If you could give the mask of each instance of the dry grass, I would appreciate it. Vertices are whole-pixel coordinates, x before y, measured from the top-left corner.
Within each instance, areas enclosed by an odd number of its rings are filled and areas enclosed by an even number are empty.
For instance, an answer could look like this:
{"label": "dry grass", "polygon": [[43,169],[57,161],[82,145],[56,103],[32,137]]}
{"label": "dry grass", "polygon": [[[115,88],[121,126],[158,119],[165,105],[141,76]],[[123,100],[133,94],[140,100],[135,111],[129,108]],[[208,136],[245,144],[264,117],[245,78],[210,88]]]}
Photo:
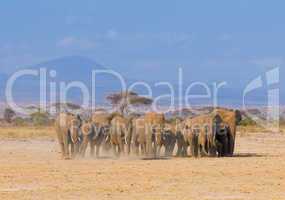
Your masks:
{"label": "dry grass", "polygon": [[42,138],[49,139],[54,139],[55,137],[55,132],[53,127],[29,127],[25,126],[27,127],[1,127],[0,130],[0,139],[38,139]]}
{"label": "dry grass", "polygon": [[[55,137],[55,132],[53,127],[30,127],[26,126],[20,127],[15,127],[12,126],[8,127],[0,127],[0,139],[39,139],[43,138],[48,139],[54,139]],[[237,130],[241,137],[246,136],[252,135],[256,133],[261,133],[268,132],[268,130],[258,126],[239,126]],[[280,127],[280,131],[281,133],[285,133],[285,125],[281,125]]]}
{"label": "dry grass", "polygon": [[244,137],[242,136],[247,136],[252,134],[264,132],[269,132],[264,128],[259,126],[251,125],[249,126],[238,126],[237,131],[240,135],[240,136]]}

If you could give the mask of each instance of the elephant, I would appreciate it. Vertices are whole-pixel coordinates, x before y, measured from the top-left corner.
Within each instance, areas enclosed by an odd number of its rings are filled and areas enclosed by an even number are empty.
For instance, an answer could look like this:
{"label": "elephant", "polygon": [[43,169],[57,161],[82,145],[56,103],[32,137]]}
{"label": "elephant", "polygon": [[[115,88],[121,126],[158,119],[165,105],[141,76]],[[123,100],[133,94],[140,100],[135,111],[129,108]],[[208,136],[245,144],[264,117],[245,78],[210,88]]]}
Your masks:
{"label": "elephant", "polygon": [[70,159],[70,153],[69,146],[71,146],[71,158],[75,158],[79,152],[80,145],[81,141],[81,134],[80,130],[81,124],[82,123],[80,117],[72,114],[66,113],[59,113],[55,121],[55,127],[57,134],[59,144],[61,149],[62,157],[64,159]]}
{"label": "elephant", "polygon": [[93,121],[87,121],[83,123],[81,128],[82,136],[82,143],[80,149],[80,153],[83,158],[84,156],[89,142],[90,144],[90,153],[93,158],[96,149],[96,157],[98,158],[100,155],[100,149],[103,143],[104,145],[108,140],[108,127],[102,126],[97,127],[91,122]]}
{"label": "elephant", "polygon": [[215,139],[215,143],[217,152],[219,157],[223,157],[228,155],[229,149],[229,136],[228,138],[229,130],[229,125],[223,122],[222,123],[221,122],[217,128]]}
{"label": "elephant", "polygon": [[140,117],[133,118],[131,122],[132,124],[132,148],[134,153],[138,156],[139,156],[141,149],[141,155],[145,155],[146,153],[146,125],[144,116],[140,116]]}
{"label": "elephant", "polygon": [[224,108],[217,108],[215,109],[214,109],[213,113],[217,114],[222,118],[223,122],[224,122],[228,125],[228,129],[227,133],[228,137],[228,152],[225,152],[226,156],[233,156],[234,152],[235,143],[236,129],[237,126],[242,119],[242,116],[240,111],[239,110],[235,110]]}
{"label": "elephant", "polygon": [[189,145],[189,144],[185,138],[183,134],[183,130],[184,122],[182,119],[177,119],[176,118],[174,128],[172,123],[172,130],[174,133],[176,141],[177,146],[177,150],[176,155],[178,157],[186,157],[187,155],[187,149]]}
{"label": "elephant", "polygon": [[225,129],[224,128],[225,126],[220,115],[213,113],[209,114],[205,114],[191,118],[187,118],[184,122],[183,134],[185,139],[190,147],[192,156],[196,157],[205,156],[216,156],[217,151],[217,147],[219,147],[218,154],[224,156],[227,150],[226,151],[228,144],[228,140],[224,136]]}
{"label": "elephant", "polygon": [[141,148],[141,155],[145,155],[149,157],[159,155],[161,149],[156,147],[160,147],[165,144],[164,143],[163,127],[164,123],[164,115],[158,113],[150,112],[143,115],[145,116],[136,117],[131,120],[132,122],[132,140],[133,150],[136,155],[140,155],[139,154]]}
{"label": "elephant", "polygon": [[157,148],[157,147],[162,145],[163,141],[161,140],[163,139],[162,136],[165,120],[164,114],[160,113],[151,112],[147,113],[146,113],[144,117],[146,128],[145,126],[146,142],[146,152],[147,156],[154,156],[155,158],[160,155],[160,148]]}
{"label": "elephant", "polygon": [[120,156],[121,154],[125,154],[125,143],[127,146],[127,154],[130,154],[131,141],[132,135],[132,129],[131,119],[124,118],[122,115],[118,114],[114,114],[111,121],[110,132],[110,140],[113,151],[116,156]]}
{"label": "elephant", "polygon": [[111,148],[110,137],[110,131],[111,121],[114,115],[106,112],[96,112],[92,114],[92,119],[91,119],[93,127],[95,127],[98,133],[99,130],[103,131],[105,138],[101,144],[104,151],[108,152]]}
{"label": "elephant", "polygon": [[[176,128],[176,124],[170,123],[165,123],[162,135],[162,145],[158,146],[158,148],[161,148],[161,146],[164,146],[165,150],[165,156],[172,156],[175,147],[176,141],[176,132],[177,134]],[[160,153],[160,150],[159,151]]]}
{"label": "elephant", "polygon": [[183,123],[183,128],[181,132],[181,135],[179,135],[180,142],[180,146],[178,142],[178,148],[177,155],[183,156],[187,156],[187,150],[190,146],[190,149],[191,155],[196,157],[198,155],[196,146],[199,144],[196,144],[197,136],[195,136],[192,128],[191,119],[186,119]]}

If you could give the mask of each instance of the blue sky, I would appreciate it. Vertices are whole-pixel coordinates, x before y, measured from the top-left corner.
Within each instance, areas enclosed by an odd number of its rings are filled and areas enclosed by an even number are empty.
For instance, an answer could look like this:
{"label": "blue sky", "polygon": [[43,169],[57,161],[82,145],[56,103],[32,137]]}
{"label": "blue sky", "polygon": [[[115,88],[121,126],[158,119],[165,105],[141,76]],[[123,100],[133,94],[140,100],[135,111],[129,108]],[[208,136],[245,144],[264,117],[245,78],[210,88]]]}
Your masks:
{"label": "blue sky", "polygon": [[[0,72],[10,72],[19,67],[27,66],[58,57],[70,55],[78,55],[87,56],[105,65],[126,73],[133,78],[155,80],[158,76],[162,79],[175,80],[178,66],[183,67],[186,74],[192,79],[202,78],[209,80],[221,79],[226,76],[237,82],[241,81],[241,76],[246,81],[264,72],[268,68],[284,65],[284,57],[285,47],[284,42],[285,28],[284,24],[285,14],[284,9],[285,1],[236,0],[202,1],[186,0],[172,1],[168,0],[142,1],[124,0],[120,1],[114,0],[87,0],[83,1],[67,0],[56,1],[31,0],[27,1],[17,0],[1,1],[0,12],[0,23],[1,27],[0,40]],[[145,77],[145,72],[150,70],[154,72]]]}

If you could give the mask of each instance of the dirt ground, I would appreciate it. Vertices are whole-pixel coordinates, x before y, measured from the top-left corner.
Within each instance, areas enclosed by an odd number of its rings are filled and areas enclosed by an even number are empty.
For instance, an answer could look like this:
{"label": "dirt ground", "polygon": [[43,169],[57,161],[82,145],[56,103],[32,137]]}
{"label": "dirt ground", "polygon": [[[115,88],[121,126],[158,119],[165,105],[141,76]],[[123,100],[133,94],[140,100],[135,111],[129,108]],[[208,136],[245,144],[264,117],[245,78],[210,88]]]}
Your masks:
{"label": "dirt ground", "polygon": [[102,199],[152,199],[172,199],[181,200],[185,199],[214,200],[244,200],[248,199],[257,200],[280,200],[285,199],[285,135],[279,134],[265,134],[260,133],[253,136],[237,137],[236,156],[229,158],[203,158],[199,159],[189,158],[178,158],[155,160],[145,160],[138,158],[128,158],[114,159],[106,157],[99,159],[88,158],[79,160],[60,160],[57,143],[51,140],[0,140],[0,199]]}

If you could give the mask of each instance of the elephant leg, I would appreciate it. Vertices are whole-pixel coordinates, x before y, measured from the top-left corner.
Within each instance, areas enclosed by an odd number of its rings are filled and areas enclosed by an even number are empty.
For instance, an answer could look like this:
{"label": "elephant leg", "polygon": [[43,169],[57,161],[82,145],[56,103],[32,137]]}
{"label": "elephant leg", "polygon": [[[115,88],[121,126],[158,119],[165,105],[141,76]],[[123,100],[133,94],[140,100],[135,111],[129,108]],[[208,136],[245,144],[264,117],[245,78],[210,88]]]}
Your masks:
{"label": "elephant leg", "polygon": [[139,154],[139,144],[135,141],[133,141],[132,147],[132,151],[133,153],[131,154],[136,155],[138,156]]}
{"label": "elephant leg", "polygon": [[130,155],[131,151],[131,146],[130,141],[127,145],[127,154]]}
{"label": "elephant leg", "polygon": [[60,142],[60,145],[62,157],[64,160],[65,156],[65,152],[64,143],[62,142]]}
{"label": "elephant leg", "polygon": [[112,146],[112,148],[114,156],[118,157],[119,156],[119,152],[118,154],[119,151],[121,150],[118,148],[118,152],[117,152],[117,145],[113,143],[111,144]]}
{"label": "elephant leg", "polygon": [[170,145],[169,148],[169,156],[173,156],[173,152],[175,147],[175,141],[173,140]]}
{"label": "elephant leg", "polygon": [[194,157],[198,157],[199,153],[199,149],[198,140],[197,136],[193,136],[192,141],[191,148],[191,152]]}
{"label": "elephant leg", "polygon": [[90,153],[91,157],[94,157],[95,151],[95,146],[96,142],[93,140],[91,141],[90,142]]}
{"label": "elephant leg", "polygon": [[118,141],[119,143],[118,145],[119,149],[118,153],[119,151],[119,155],[123,154],[123,156],[125,152],[124,149],[124,141],[121,139],[119,139]]}
{"label": "elephant leg", "polygon": [[100,145],[98,143],[96,146],[96,157],[99,158],[100,152]]}
{"label": "elephant leg", "polygon": [[176,156],[179,156],[177,157],[182,156],[182,145],[179,141],[179,143],[177,143],[177,149]]}
{"label": "elephant leg", "polygon": [[126,143],[127,147],[127,154],[130,155],[131,151],[131,136],[129,136],[131,135],[127,136],[127,145]]}
{"label": "elephant leg", "polygon": [[[158,150],[158,146],[156,137],[154,135],[153,140],[153,150],[154,158],[155,158],[159,157]],[[159,150],[160,152],[160,149]]]}
{"label": "elephant leg", "polygon": [[202,157],[205,156],[209,155],[208,154],[206,150],[206,148],[204,144],[200,145],[201,147],[201,148],[200,152]]}
{"label": "elephant leg", "polygon": [[187,157],[188,153],[188,147],[189,147],[188,143],[184,142],[186,143],[183,143],[182,147],[182,151],[181,154],[182,152],[182,157]]}
{"label": "elephant leg", "polygon": [[63,160],[65,156],[65,152],[63,139],[63,135],[62,135],[60,130],[57,130],[58,142],[59,144],[62,157]]}
{"label": "elephant leg", "polygon": [[74,159],[75,157],[75,145],[72,141],[71,143],[71,158]]}
{"label": "elephant leg", "polygon": [[66,135],[63,135],[63,139],[64,149],[64,159],[70,159],[69,150],[69,141],[68,134],[64,134]]}
{"label": "elephant leg", "polygon": [[221,157],[222,155],[222,149],[223,151],[222,143],[218,140],[215,141],[218,154],[218,157]]}
{"label": "elephant leg", "polygon": [[194,138],[190,139],[192,140],[189,140],[190,150],[192,158],[193,157],[195,157],[195,147]]}
{"label": "elephant leg", "polygon": [[169,144],[165,144],[165,150],[164,155],[165,157],[169,156]]}
{"label": "elephant leg", "polygon": [[230,155],[229,148],[229,140],[227,134],[224,138],[223,152],[224,156],[229,156]]}
{"label": "elephant leg", "polygon": [[78,156],[80,147],[80,143],[78,140],[78,142],[74,144],[74,158],[76,158]]}
{"label": "elephant leg", "polygon": [[147,156],[151,156],[152,154],[152,138],[150,134],[147,136],[146,145],[146,152]]}
{"label": "elephant leg", "polygon": [[156,144],[156,150],[157,148],[156,155],[156,156],[160,157],[160,154],[162,145],[160,144]]}
{"label": "elephant leg", "polygon": [[85,154],[88,144],[88,138],[86,137],[84,137],[80,148],[80,154],[83,158],[85,155]]}
{"label": "elephant leg", "polygon": [[146,147],[145,143],[143,143],[140,145],[141,151],[141,155],[145,155],[146,153]]}
{"label": "elephant leg", "polygon": [[228,136],[228,156],[233,156],[234,152],[235,140],[232,134],[229,133]]}
{"label": "elephant leg", "polygon": [[211,157],[215,157],[217,153],[216,154],[217,150],[214,144],[210,143],[209,146],[209,154]]}

